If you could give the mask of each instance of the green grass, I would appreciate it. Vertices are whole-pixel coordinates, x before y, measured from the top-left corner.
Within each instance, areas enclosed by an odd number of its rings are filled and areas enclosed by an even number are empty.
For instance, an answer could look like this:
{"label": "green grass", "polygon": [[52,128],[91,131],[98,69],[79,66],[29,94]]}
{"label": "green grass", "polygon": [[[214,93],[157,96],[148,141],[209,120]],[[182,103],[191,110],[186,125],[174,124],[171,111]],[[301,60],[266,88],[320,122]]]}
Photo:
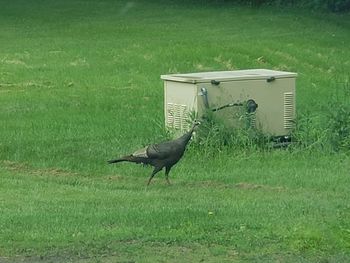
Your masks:
{"label": "green grass", "polygon": [[[152,187],[146,188],[140,171],[138,177],[117,175],[113,174],[92,178],[52,169],[34,169],[9,162],[3,162],[1,198],[9,200],[2,205],[3,215],[1,221],[2,228],[1,239],[2,249],[11,254],[43,254],[77,256],[113,255],[134,257],[138,259],[140,251],[148,247],[159,247],[154,255],[167,257],[162,252],[163,248],[177,254],[182,254],[181,246],[193,251],[199,260],[203,250],[210,250],[205,258],[218,257],[224,259],[243,259],[252,260],[266,257],[268,261],[275,257],[304,257],[308,256],[316,260],[325,259],[334,260],[349,257],[345,255],[349,245],[350,215],[349,204],[344,201],[349,199],[348,188],[349,179],[343,176],[349,171],[339,156],[310,158],[306,165],[303,157],[292,157],[286,153],[275,153],[267,155],[250,155],[251,166],[247,168],[247,160],[237,160],[223,167],[221,159],[215,158],[211,161],[214,169],[206,168],[207,162],[198,158],[198,165],[204,167],[191,171],[188,157],[177,171],[173,186],[168,187],[162,178],[156,178]],[[277,171],[271,171],[271,165],[282,164]],[[334,168],[329,167],[330,160],[334,163]],[[332,179],[324,176],[328,174],[332,174]]]}
{"label": "green grass", "polygon": [[[292,151],[235,150],[229,147],[215,151],[191,146],[184,158],[169,175],[173,185],[167,186],[162,174],[158,175],[151,186],[146,188],[145,184],[151,170],[130,164],[106,166],[106,160],[166,138],[163,122],[163,89],[160,75],[168,73],[255,68],[266,68],[298,72],[297,91],[297,106],[299,115],[309,112],[313,116],[321,116],[335,91],[348,86],[350,63],[350,34],[349,14],[315,14],[301,13],[297,10],[255,9],[227,5],[144,2],[104,1],[0,1],[0,193],[0,261],[121,262],[125,261],[148,262],[199,262],[230,262],[234,261],[263,262],[350,262],[350,215],[349,176],[350,160],[347,152],[333,153],[311,148],[297,148]],[[310,125],[310,134],[321,134],[317,126]]]}

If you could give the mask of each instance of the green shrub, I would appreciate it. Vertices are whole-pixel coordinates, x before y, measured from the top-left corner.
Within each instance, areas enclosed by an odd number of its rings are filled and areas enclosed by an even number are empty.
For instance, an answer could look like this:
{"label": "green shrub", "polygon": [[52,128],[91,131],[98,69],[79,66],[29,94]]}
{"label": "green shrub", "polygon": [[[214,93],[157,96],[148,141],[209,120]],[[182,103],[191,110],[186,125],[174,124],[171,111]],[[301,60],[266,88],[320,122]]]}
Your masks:
{"label": "green shrub", "polygon": [[250,0],[246,1],[238,0],[227,0],[224,2],[234,2],[242,4],[247,4],[255,7],[259,7],[265,5],[272,5],[284,7],[299,7],[317,10],[328,10],[334,12],[344,12],[350,10],[350,0],[310,0],[312,1],[306,0]]}
{"label": "green shrub", "polygon": [[196,146],[200,147],[200,149],[206,153],[213,153],[227,149],[254,150],[268,149],[271,148],[270,138],[262,133],[257,129],[253,128],[249,125],[251,116],[243,110],[239,120],[240,124],[241,124],[239,128],[234,128],[227,125],[223,119],[217,117],[216,113],[208,111],[201,120],[202,124],[196,133]]}
{"label": "green shrub", "polygon": [[350,86],[349,83],[345,83],[343,87],[337,89],[336,87],[335,92],[330,99],[329,103],[324,108],[325,114],[327,119],[326,124],[326,128],[328,132],[328,136],[329,142],[334,150],[338,151],[343,149],[347,150],[350,146],[350,89],[349,91]]}
{"label": "green shrub", "polygon": [[313,112],[307,112],[298,115],[296,122],[296,128],[293,132],[292,137],[293,142],[292,149],[300,149],[319,150],[323,151],[325,150],[329,150],[328,137],[328,132],[324,125],[324,121],[322,120],[323,116],[318,111],[317,113]]}

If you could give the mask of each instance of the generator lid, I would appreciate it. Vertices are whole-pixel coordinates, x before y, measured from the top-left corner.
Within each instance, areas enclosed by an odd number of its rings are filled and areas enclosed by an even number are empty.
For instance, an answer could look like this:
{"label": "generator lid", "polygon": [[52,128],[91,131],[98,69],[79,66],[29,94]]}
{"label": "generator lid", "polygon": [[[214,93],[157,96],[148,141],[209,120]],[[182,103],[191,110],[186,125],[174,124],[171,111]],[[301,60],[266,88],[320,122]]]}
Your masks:
{"label": "generator lid", "polygon": [[179,82],[194,83],[200,83],[211,82],[212,80],[219,81],[226,81],[247,80],[251,80],[268,79],[272,77],[276,79],[281,78],[293,78],[297,76],[297,73],[291,72],[278,71],[265,69],[250,69],[248,70],[224,71],[203,72],[195,73],[177,74],[161,75],[161,79],[166,80]]}

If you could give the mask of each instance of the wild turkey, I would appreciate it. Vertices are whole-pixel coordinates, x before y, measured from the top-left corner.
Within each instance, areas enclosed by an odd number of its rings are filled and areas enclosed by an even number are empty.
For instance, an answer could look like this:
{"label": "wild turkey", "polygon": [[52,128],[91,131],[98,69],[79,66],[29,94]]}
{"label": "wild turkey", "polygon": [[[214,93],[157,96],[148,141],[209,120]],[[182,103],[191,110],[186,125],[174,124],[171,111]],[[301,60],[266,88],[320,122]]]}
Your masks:
{"label": "wild turkey", "polygon": [[139,150],[130,155],[127,155],[117,159],[108,161],[109,164],[121,162],[125,161],[130,162],[152,165],[154,169],[148,181],[147,185],[149,185],[154,175],[160,171],[165,167],[165,177],[168,184],[170,184],[168,176],[171,169],[182,157],[189,141],[196,126],[198,126],[200,123],[196,121],[193,125],[191,129],[186,133],[177,139],[160,143],[158,144],[153,144]]}

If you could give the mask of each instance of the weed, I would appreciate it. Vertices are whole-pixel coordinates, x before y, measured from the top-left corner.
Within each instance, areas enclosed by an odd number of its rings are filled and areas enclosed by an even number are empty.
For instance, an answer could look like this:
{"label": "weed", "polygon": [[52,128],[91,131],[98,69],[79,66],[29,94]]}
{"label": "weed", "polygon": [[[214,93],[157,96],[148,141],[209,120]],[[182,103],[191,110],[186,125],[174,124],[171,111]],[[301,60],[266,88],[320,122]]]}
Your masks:
{"label": "weed", "polygon": [[307,111],[298,115],[298,118],[296,122],[296,128],[292,135],[296,146],[303,149],[325,151],[331,152],[348,151],[350,147],[350,94],[349,83],[344,83],[343,85],[339,85],[334,88],[329,100],[321,106],[319,111],[315,112]]}
{"label": "weed", "polygon": [[328,131],[324,129],[322,120],[323,116],[318,113],[305,112],[298,115],[296,122],[296,127],[292,134],[293,145],[292,146],[292,150],[299,150],[301,149],[306,150],[310,150],[315,151],[313,150],[323,151],[327,144]]}
{"label": "weed", "polygon": [[271,146],[270,141],[270,137],[264,134],[252,125],[253,114],[247,112],[243,107],[242,109],[237,117],[237,122],[235,126],[229,125],[225,121],[225,120],[217,116],[216,113],[210,110],[206,111],[204,115],[201,119],[202,123],[199,127],[196,139],[197,147],[207,153],[215,153],[219,151],[223,151],[225,148],[239,150],[268,150]]}
{"label": "weed", "polygon": [[335,91],[325,109],[326,121],[326,125],[328,133],[328,139],[331,146],[333,150],[337,151],[342,150],[350,150],[350,83],[344,83],[344,85],[336,88],[333,90]]}

